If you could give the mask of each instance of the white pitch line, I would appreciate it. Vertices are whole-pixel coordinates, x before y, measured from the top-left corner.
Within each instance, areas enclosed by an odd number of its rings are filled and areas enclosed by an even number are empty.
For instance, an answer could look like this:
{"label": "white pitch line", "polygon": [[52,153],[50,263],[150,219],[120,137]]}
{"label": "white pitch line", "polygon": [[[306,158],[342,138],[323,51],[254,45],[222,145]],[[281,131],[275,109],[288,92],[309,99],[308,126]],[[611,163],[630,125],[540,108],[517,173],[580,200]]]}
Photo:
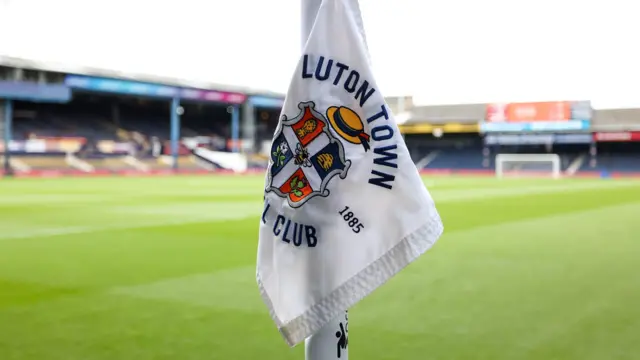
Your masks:
{"label": "white pitch line", "polygon": [[[229,213],[225,214],[217,213],[202,215],[194,214],[187,219],[168,220],[164,218],[130,223],[90,226],[77,226],[44,228],[25,231],[18,231],[11,233],[0,233],[0,241],[16,239],[22,239],[59,236],[97,232],[163,226],[176,226],[194,223],[217,222],[250,218],[260,216],[260,205],[255,212]],[[521,187],[462,189],[449,189],[432,192],[437,203],[442,203],[472,201],[485,198],[510,197],[514,196],[571,192],[604,188],[614,188],[638,186],[638,182],[599,182],[595,183],[566,183],[554,185]],[[206,212],[206,208],[199,208],[197,213]],[[165,213],[164,209],[160,213]]]}
{"label": "white pitch line", "polygon": [[510,197],[531,195],[538,194],[547,194],[573,192],[577,192],[586,190],[607,189],[629,187],[638,187],[638,182],[601,182],[599,183],[565,183],[553,185],[537,186],[510,187],[500,188],[472,188],[468,189],[464,188],[438,190],[431,192],[437,204],[440,202],[460,202],[477,200],[487,198]]}
{"label": "white pitch line", "polygon": [[68,194],[62,193],[57,193],[55,194],[32,194],[10,195],[3,195],[0,198],[0,205],[28,205],[37,204],[35,205],[49,204],[60,205],[69,204],[73,205],[78,203],[97,202],[101,202],[105,200],[105,196],[101,195]]}
{"label": "white pitch line", "polygon": [[[227,310],[237,310],[249,312],[265,312],[257,292],[249,291],[255,288],[255,265],[249,265],[223,269],[208,273],[200,273],[183,276],[163,278],[164,279],[136,285],[116,287],[106,290],[107,294],[131,296],[139,298],[183,303],[190,306],[212,307]],[[472,228],[455,230],[445,233],[448,241],[456,243],[484,238],[488,234],[517,234],[523,231],[537,232],[544,234],[567,222],[577,223],[586,216],[598,217],[611,211],[617,211],[628,214],[636,214],[640,208],[640,203],[607,206],[595,209],[580,210],[541,217],[535,217],[504,222],[499,224],[480,225]],[[400,275],[401,283],[412,285],[424,282],[424,263],[419,262]],[[367,312],[363,322],[376,322],[376,314]],[[471,291],[475,291],[473,284],[463,283]],[[590,232],[595,225],[577,231]],[[419,326],[419,322],[411,322],[410,327]],[[482,261],[497,261],[494,259],[482,259]],[[608,228],[615,228],[615,224],[609,224]],[[627,219],[617,219],[621,224]],[[508,262],[506,266],[513,266]],[[629,220],[634,216],[629,215]]]}
{"label": "white pitch line", "polygon": [[152,221],[128,223],[97,226],[80,226],[60,227],[37,229],[30,231],[24,231],[6,234],[0,234],[0,242],[4,241],[21,239],[40,238],[101,232],[155,227],[166,226],[177,226],[200,223],[213,222],[220,222],[232,220],[239,220],[259,216],[259,214],[246,214],[231,218],[226,218],[222,219],[214,216],[200,216],[188,219],[174,220],[156,220]]}
{"label": "white pitch line", "polygon": [[71,205],[96,203],[129,201],[160,196],[183,196],[206,197],[229,196],[253,196],[258,200],[262,199],[263,189],[249,191],[241,189],[199,189],[197,190],[174,190],[170,192],[162,192],[153,190],[145,191],[120,192],[111,194],[110,193],[98,195],[65,193],[33,194],[11,195],[2,195],[0,198],[0,205],[25,205],[38,204]]}

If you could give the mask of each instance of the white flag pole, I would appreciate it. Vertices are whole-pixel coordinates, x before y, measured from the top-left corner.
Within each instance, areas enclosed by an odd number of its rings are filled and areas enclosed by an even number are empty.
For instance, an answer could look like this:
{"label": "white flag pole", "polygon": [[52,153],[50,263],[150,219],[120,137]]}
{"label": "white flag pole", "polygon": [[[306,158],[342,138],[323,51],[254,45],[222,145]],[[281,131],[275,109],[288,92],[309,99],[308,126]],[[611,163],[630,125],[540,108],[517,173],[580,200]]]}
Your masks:
{"label": "white flag pole", "polygon": [[[305,341],[305,360],[348,360],[348,322],[347,313],[346,311],[332,320],[317,332],[309,337]],[[313,26],[323,0],[301,0],[301,46],[303,50],[310,35]]]}
{"label": "white flag pole", "polygon": [[[317,332],[305,340],[305,360],[348,360],[348,314],[346,309],[345,312],[333,319]],[[301,46],[303,50],[309,37],[323,0],[301,0]],[[358,0],[345,0],[356,20],[362,39],[366,46],[366,39]]]}
{"label": "white flag pole", "polygon": [[345,311],[327,324],[316,333],[305,340],[305,360],[348,360],[348,321],[347,312]]}
{"label": "white flag pole", "polygon": [[301,0],[301,47],[303,51],[307,41],[309,37],[314,23],[323,0]]}

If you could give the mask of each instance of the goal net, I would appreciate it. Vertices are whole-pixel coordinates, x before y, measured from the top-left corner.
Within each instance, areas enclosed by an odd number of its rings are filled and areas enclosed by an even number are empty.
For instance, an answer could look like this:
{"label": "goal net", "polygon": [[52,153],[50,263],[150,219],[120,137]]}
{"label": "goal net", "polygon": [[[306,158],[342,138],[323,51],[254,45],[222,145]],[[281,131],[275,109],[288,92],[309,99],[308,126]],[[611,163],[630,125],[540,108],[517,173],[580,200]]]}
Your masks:
{"label": "goal net", "polygon": [[561,160],[559,155],[555,154],[497,154],[495,160],[496,177],[500,178],[505,177],[548,177],[559,178],[561,175]]}

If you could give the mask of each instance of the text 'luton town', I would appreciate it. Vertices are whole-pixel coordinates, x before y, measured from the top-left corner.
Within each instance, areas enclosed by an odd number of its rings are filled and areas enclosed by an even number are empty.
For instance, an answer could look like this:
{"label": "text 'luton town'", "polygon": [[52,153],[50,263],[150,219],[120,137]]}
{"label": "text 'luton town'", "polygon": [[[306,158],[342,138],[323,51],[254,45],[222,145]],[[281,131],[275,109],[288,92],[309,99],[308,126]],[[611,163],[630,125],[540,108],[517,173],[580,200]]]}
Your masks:
{"label": "text 'luton town'", "polygon": [[[367,109],[376,109],[367,114],[366,122],[370,125],[371,138],[376,142],[372,148],[374,154],[373,166],[368,183],[387,189],[392,189],[395,178],[394,174],[397,170],[397,144],[394,137],[394,127],[387,123],[389,116],[383,100],[380,100],[381,104]],[[359,72],[348,65],[324,56],[317,57],[306,54],[303,57],[303,65],[301,69],[301,75],[303,79],[313,79],[323,82],[329,82],[338,89],[343,90],[352,96],[356,104],[364,109],[368,101],[376,91],[367,79],[362,78]],[[383,99],[380,95],[373,99]]]}

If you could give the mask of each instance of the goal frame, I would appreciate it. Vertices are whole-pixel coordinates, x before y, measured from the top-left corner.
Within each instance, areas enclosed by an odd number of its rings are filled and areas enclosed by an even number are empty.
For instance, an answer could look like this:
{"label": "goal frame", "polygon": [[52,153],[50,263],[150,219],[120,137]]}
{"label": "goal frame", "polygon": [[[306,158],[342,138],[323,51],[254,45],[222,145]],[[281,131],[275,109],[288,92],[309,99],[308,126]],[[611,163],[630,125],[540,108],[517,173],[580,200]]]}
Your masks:
{"label": "goal frame", "polygon": [[552,165],[551,177],[556,179],[561,177],[561,157],[557,154],[497,154],[495,158],[495,169],[497,178],[504,178],[504,163],[509,162],[550,162]]}

